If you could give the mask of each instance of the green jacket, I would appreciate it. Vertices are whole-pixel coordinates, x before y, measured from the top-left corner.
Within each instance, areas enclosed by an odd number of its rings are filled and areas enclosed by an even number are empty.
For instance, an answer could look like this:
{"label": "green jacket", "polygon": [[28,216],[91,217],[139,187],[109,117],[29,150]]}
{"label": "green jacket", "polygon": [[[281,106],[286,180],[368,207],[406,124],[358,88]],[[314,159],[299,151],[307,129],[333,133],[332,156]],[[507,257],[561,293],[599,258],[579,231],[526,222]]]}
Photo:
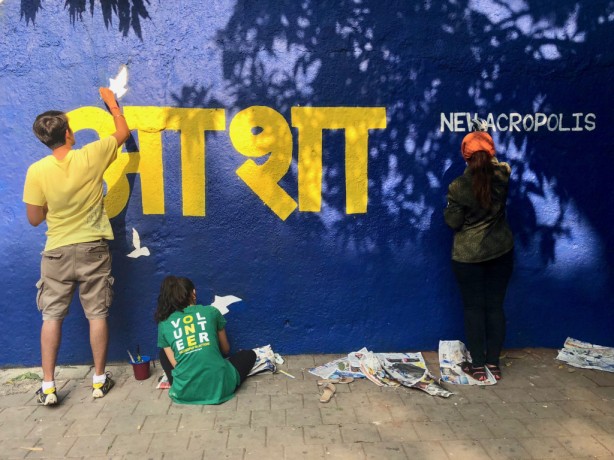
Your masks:
{"label": "green jacket", "polygon": [[499,162],[494,157],[492,161],[495,167],[495,171],[491,186],[492,190],[492,205],[490,209],[485,209],[480,206],[475,197],[472,188],[472,175],[468,167],[463,175],[458,177],[450,184],[447,197],[448,204],[444,211],[444,217],[447,224],[455,231],[452,252],[452,259],[459,262],[475,263],[493,259],[502,256],[513,248],[514,243],[512,233],[506,219],[506,202],[511,168],[507,163]]}

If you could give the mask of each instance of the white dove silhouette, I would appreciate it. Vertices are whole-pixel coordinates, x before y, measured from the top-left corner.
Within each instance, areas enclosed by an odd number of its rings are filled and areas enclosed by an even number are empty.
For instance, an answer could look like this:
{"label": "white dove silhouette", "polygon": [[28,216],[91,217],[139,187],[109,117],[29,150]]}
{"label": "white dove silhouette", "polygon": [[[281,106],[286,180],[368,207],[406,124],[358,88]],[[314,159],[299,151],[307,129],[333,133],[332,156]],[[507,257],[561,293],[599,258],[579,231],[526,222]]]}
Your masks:
{"label": "white dove silhouette", "polygon": [[218,309],[223,315],[229,312],[227,306],[237,302],[242,301],[242,299],[235,296],[234,295],[220,296],[215,295],[214,300],[211,305]]}
{"label": "white dove silhouette", "polygon": [[135,249],[130,253],[126,256],[133,258],[137,258],[141,256],[149,256],[151,251],[146,247],[141,247],[140,238],[138,232],[133,227],[133,240],[132,242]]}
{"label": "white dove silhouette", "polygon": [[116,78],[109,79],[110,83],[109,88],[115,95],[118,100],[124,96],[127,91],[128,74],[128,70],[126,65],[121,65]]}

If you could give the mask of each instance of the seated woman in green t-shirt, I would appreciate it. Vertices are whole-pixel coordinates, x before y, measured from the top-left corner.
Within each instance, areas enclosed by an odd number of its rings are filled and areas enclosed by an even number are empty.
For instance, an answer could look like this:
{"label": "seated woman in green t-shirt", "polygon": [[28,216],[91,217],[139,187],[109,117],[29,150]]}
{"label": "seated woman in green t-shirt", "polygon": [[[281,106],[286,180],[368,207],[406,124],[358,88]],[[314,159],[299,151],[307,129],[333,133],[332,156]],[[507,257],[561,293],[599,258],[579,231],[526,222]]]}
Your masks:
{"label": "seated woman in green t-shirt", "polygon": [[184,404],[220,404],[232,398],[236,390],[245,379],[255,364],[257,354],[252,350],[242,350],[226,359],[222,356],[229,354],[230,348],[225,329],[226,320],[214,306],[196,305],[196,291],[193,283],[189,278],[169,276],[162,283],[154,318],[158,324],[158,346],[162,349],[160,353],[160,362],[171,384],[169,395],[174,402]]}

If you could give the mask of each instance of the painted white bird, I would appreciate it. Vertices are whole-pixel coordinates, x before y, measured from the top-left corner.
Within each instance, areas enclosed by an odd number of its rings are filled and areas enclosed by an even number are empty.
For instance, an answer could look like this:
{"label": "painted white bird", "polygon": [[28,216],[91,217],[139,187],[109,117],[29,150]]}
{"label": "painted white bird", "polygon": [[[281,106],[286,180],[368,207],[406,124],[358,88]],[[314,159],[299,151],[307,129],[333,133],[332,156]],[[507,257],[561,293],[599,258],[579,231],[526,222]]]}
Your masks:
{"label": "painted white bird", "polygon": [[132,242],[135,249],[130,253],[126,256],[133,258],[137,258],[141,256],[149,256],[151,251],[146,247],[141,247],[140,237],[137,231],[133,227],[133,240]]}
{"label": "painted white bird", "polygon": [[109,88],[115,95],[118,100],[122,98],[126,94],[127,90],[128,74],[128,70],[126,65],[121,65],[118,73],[115,78],[110,78],[109,81],[110,81]]}
{"label": "painted white bird", "polygon": [[238,302],[243,300],[233,295],[221,296],[215,295],[214,300],[211,305],[218,309],[223,315],[229,312],[228,305]]}
{"label": "painted white bird", "polygon": [[486,132],[488,128],[488,124],[487,124],[486,120],[477,117],[472,120],[471,121],[471,127],[473,131],[477,131]]}

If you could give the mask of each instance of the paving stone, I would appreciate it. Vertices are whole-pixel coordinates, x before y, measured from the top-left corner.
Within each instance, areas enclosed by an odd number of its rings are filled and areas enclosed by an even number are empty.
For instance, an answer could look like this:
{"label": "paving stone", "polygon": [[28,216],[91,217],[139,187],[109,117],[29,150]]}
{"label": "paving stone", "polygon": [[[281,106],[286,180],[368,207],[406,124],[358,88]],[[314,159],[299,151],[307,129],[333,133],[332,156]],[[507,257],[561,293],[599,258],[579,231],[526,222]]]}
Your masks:
{"label": "paving stone", "polygon": [[326,460],[361,460],[365,459],[365,454],[362,443],[343,443],[341,444],[337,444],[324,446],[324,452]]}
{"label": "paving stone", "polygon": [[420,440],[425,441],[435,441],[457,439],[456,435],[447,422],[443,421],[435,422],[412,422]]}
{"label": "paving stone", "polygon": [[359,423],[355,424],[345,424],[340,427],[343,440],[344,443],[361,442],[377,442],[381,441],[376,425],[365,423]]}
{"label": "paving stone", "polygon": [[253,427],[282,426],[286,426],[286,410],[251,410],[251,421],[250,425]]}
{"label": "paving stone", "polygon": [[250,446],[245,449],[244,456],[244,460],[283,459],[284,453],[283,446],[279,445],[280,446],[262,447],[258,447]]}
{"label": "paving stone", "polygon": [[554,419],[524,419],[519,421],[531,432],[534,437],[552,437],[570,435],[570,432]]}
{"label": "paving stone", "polygon": [[28,417],[29,420],[44,421],[60,420],[74,407],[80,407],[66,404],[59,403],[61,404],[50,406],[27,406],[29,407],[33,407],[34,409]]}
{"label": "paving stone", "polygon": [[190,450],[183,452],[166,452],[162,455],[164,460],[203,460],[205,453],[204,448],[199,450]]}
{"label": "paving stone", "polygon": [[268,427],[266,431],[266,445],[267,447],[283,445],[288,446],[299,444],[300,445],[304,445],[303,427],[287,426],[285,427]]}
{"label": "paving stone", "polygon": [[326,445],[342,443],[341,433],[338,426],[322,425],[316,426],[307,426],[303,427],[304,439],[305,444],[317,444]]}
{"label": "paving stone", "polygon": [[605,434],[603,435],[593,435],[593,437],[608,449],[609,453],[613,455],[614,455],[614,437],[610,435]]}
{"label": "paving stone", "polygon": [[[42,420],[35,422],[29,422],[23,425],[24,428],[21,435],[25,436],[27,433],[29,437],[63,437],[73,423],[75,422],[71,420]],[[3,426],[3,430],[0,430],[0,433],[6,429],[13,431],[13,425],[6,426],[8,427]],[[27,430],[28,426],[33,428],[31,430]]]}
{"label": "paving stone", "polygon": [[445,452],[440,442],[428,441],[421,441],[417,442],[403,443],[403,447],[409,459],[416,460],[448,460],[449,458]]}
{"label": "paving stone", "polygon": [[67,457],[89,457],[93,454],[98,453],[105,455],[112,446],[116,435],[110,435],[104,434],[99,436],[86,436],[78,437],[76,441],[67,453]]}
{"label": "paving stone", "polygon": [[369,396],[365,393],[352,393],[347,393],[336,395],[334,399],[336,400],[337,406],[346,407],[358,407],[364,405],[370,404]]}
{"label": "paving stone", "polygon": [[345,423],[357,423],[358,421],[352,407],[326,406],[328,407],[320,407],[320,412],[323,424],[328,425],[344,424]]}
{"label": "paving stone", "polygon": [[208,406],[199,405],[175,404],[171,400],[167,414],[199,414],[203,413],[203,409]]}
{"label": "paving stone", "polygon": [[285,362],[283,366],[288,369],[306,369],[315,367],[315,361],[313,355],[295,355],[293,356],[284,356]]}
{"label": "paving stone", "polygon": [[218,428],[211,430],[205,430],[195,431],[191,433],[191,437],[189,443],[189,450],[196,450],[204,448],[208,446],[216,446],[221,447],[227,445],[229,432],[229,428]]}
{"label": "paving stone", "polygon": [[518,439],[512,438],[498,438],[494,439],[484,439],[480,440],[481,443],[493,459],[523,459],[530,458],[530,454],[525,449]]}
{"label": "paving stone", "polygon": [[43,449],[39,451],[30,451],[27,458],[64,458],[69,450],[70,450],[76,441],[76,438],[51,437],[38,439],[34,447]]}
{"label": "paving stone", "polygon": [[[209,448],[204,450],[204,460],[216,460],[220,459],[235,460],[242,460],[244,457],[244,448],[228,448],[224,449],[216,448]],[[166,460],[166,454],[164,459]]]}
{"label": "paving stone", "polygon": [[407,442],[420,441],[412,423],[408,421],[404,422],[394,422],[378,424],[377,428],[382,441],[387,442]]}
{"label": "paving stone", "polygon": [[483,420],[448,420],[448,424],[456,435],[458,439],[468,439],[473,440],[489,438],[494,438],[493,433],[488,429],[489,421]]}
{"label": "paving stone", "polygon": [[171,403],[170,399],[166,399],[162,400],[158,399],[159,400],[146,400],[138,401],[137,405],[132,413],[135,415],[164,415],[168,413]]}
{"label": "paving stone", "polygon": [[299,426],[314,425],[318,425],[322,424],[322,420],[321,415],[319,408],[307,408],[300,411],[286,411],[286,424],[289,426]]}
{"label": "paving stone", "polygon": [[138,433],[140,434],[120,435],[116,436],[108,452],[109,455],[141,455],[144,457],[150,445],[154,435],[146,433]]}
{"label": "paving stone", "polygon": [[31,451],[27,449],[32,447],[36,447],[37,439],[9,438],[2,438],[2,457],[9,459],[18,459],[25,458]]}
{"label": "paving stone", "polygon": [[177,414],[181,416],[179,424],[177,428],[177,432],[186,432],[202,430],[209,430],[213,429],[216,417],[216,413],[185,413],[181,414]]}
{"label": "paving stone", "polygon": [[113,417],[124,416],[132,415],[137,406],[140,401],[114,401],[104,400],[102,408],[98,415],[102,416],[109,416]]}
{"label": "paving stone", "polygon": [[533,403],[520,403],[528,410],[532,417],[539,418],[549,418],[560,419],[569,416],[555,403],[550,403],[537,402]]}
{"label": "paving stone", "polygon": [[273,410],[285,409],[296,410],[302,410],[303,406],[303,394],[286,394],[284,395],[275,395],[270,398],[270,409]]}
{"label": "paving stone", "polygon": [[318,394],[319,392],[317,384],[315,381],[292,381],[288,387],[287,385],[287,394]]}
{"label": "paving stone", "polygon": [[177,431],[181,415],[177,414],[172,415],[151,415],[147,416],[143,425],[140,432],[147,433],[173,432]]}
{"label": "paving stone", "polygon": [[427,413],[423,410],[423,406],[419,404],[412,404],[407,403],[397,406],[392,406],[388,408],[389,411],[394,422],[395,421],[429,421],[429,417]]}
{"label": "paving stone", "polygon": [[368,420],[376,424],[390,422],[393,420],[387,406],[382,404],[371,404],[367,405],[354,407],[354,411],[358,420]]}
{"label": "paving stone", "polygon": [[228,447],[232,448],[253,446],[260,447],[264,447],[266,439],[266,431],[264,427],[234,426],[230,428],[228,435]]}
{"label": "paving stone", "polygon": [[381,387],[377,386],[367,379],[358,379],[351,383],[350,389],[352,393],[381,393]]}
{"label": "paving stone", "polygon": [[453,420],[457,420],[462,419],[461,412],[454,406],[450,407],[435,405],[431,406],[427,406],[419,405],[426,416],[428,421],[436,421]]}
{"label": "paving stone", "polygon": [[[264,394],[242,394],[237,396],[237,410],[269,410],[271,407],[271,396]],[[278,396],[273,396],[274,399]],[[302,400],[301,403],[302,406]]]}
{"label": "paving stone", "polygon": [[147,452],[152,453],[181,452],[185,452],[188,448],[191,437],[191,433],[187,432],[176,433],[170,432],[169,433],[157,434],[153,434],[153,437],[148,447]]}
{"label": "paving stone", "polygon": [[491,408],[489,404],[483,403],[473,403],[473,404],[458,406],[457,410],[465,420],[489,420],[496,419],[497,415]]}
{"label": "paving stone", "polygon": [[216,414],[215,425],[216,428],[220,427],[243,426],[249,426],[251,417],[251,411],[247,410],[240,411],[235,411],[219,412]]}
{"label": "paving stone", "polygon": [[[564,388],[530,388],[527,392],[533,399],[533,401],[539,402],[562,401],[569,398],[564,394]],[[517,401],[520,402],[528,402],[526,401]],[[595,397],[594,393],[592,397]]]}
{"label": "paving stone", "polygon": [[558,442],[556,438],[541,437],[539,438],[520,438],[519,441],[527,452],[534,458],[547,459],[551,458],[556,459],[567,457],[571,454]]}
{"label": "paving stone", "polygon": [[12,423],[17,420],[24,421],[35,411],[36,407],[30,406],[18,406],[16,407],[8,407],[0,410],[0,425],[8,422]]}
{"label": "paving stone", "polygon": [[145,421],[145,416],[137,415],[130,415],[126,416],[121,416],[113,417],[106,426],[103,434],[108,435],[114,435],[137,434],[141,429]]}
{"label": "paving stone", "polygon": [[379,460],[383,459],[390,460],[404,460],[408,459],[402,444],[393,442],[386,442],[370,443],[363,443],[363,449],[368,460]]}
{"label": "paving stone", "polygon": [[492,391],[504,402],[508,402],[512,403],[517,402],[534,402],[537,400],[532,397],[531,393],[523,389],[513,388],[505,389],[507,388],[493,388]]}
{"label": "paving stone", "polygon": [[64,436],[69,437],[90,436],[102,434],[106,426],[109,422],[111,418],[100,417],[86,420],[84,419],[74,420],[69,429],[65,432]]}
{"label": "paving stone", "polygon": [[531,412],[520,403],[490,402],[489,406],[492,412],[497,415],[489,420],[494,420],[497,418],[503,419],[518,418],[531,418],[532,416]]}
{"label": "paving stone", "polygon": [[604,415],[604,413],[599,407],[599,403],[593,403],[589,401],[560,401],[556,402],[557,406],[572,417],[588,417]]}
{"label": "paving stone", "polygon": [[570,454],[575,457],[601,457],[611,455],[613,454],[601,443],[591,436],[569,436],[556,438]]}
{"label": "paving stone", "polygon": [[606,432],[599,424],[595,418],[591,417],[569,417],[561,420],[557,420],[561,426],[574,435],[586,435],[588,436],[593,435],[606,434]]}
{"label": "paving stone", "polygon": [[256,395],[281,395],[288,394],[288,389],[286,381],[272,381],[268,382],[258,382],[256,389]]}
{"label": "paving stone", "polygon": [[468,440],[446,440],[441,442],[442,447],[449,457],[458,460],[490,460],[491,458],[478,441]]}
{"label": "paving stone", "polygon": [[530,437],[534,435],[526,428],[525,423],[513,418],[508,419],[495,419],[482,422],[487,425],[489,430],[496,438],[509,437]]}
{"label": "paving stone", "polygon": [[600,416],[596,417],[593,417],[592,420],[596,422],[600,427],[608,433],[614,434],[614,416]]}

